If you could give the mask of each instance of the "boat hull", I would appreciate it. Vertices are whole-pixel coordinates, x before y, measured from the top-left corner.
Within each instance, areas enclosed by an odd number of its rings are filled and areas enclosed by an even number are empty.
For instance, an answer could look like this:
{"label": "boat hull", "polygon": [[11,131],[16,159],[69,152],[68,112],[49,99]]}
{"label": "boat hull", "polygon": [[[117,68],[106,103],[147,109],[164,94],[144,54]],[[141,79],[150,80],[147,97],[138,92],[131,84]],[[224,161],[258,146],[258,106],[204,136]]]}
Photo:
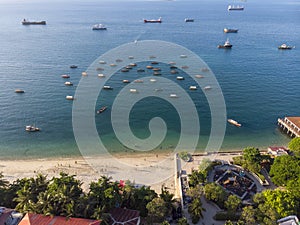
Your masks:
{"label": "boat hull", "polygon": [[232,47],[232,45],[226,45],[228,46],[221,45],[216,46],[219,48],[227,49],[231,49]]}
{"label": "boat hull", "polygon": [[37,21],[33,22],[27,21],[22,21],[22,25],[46,25],[46,21]]}

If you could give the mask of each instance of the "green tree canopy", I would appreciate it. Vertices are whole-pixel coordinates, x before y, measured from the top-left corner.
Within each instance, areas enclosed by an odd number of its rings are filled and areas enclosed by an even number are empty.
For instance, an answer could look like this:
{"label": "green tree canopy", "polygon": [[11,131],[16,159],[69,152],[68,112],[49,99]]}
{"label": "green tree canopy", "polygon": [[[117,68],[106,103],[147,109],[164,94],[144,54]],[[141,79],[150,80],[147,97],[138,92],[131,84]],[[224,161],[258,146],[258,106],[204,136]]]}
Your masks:
{"label": "green tree canopy", "polygon": [[165,203],[163,199],[156,197],[158,198],[154,198],[151,202],[148,203],[146,207],[148,211],[148,215],[151,221],[151,224],[155,222],[162,222],[167,214],[168,210]]}
{"label": "green tree canopy", "polygon": [[179,219],[177,223],[177,225],[189,225],[188,220],[187,222],[187,218],[183,217]]}
{"label": "green tree canopy", "polygon": [[289,142],[288,147],[289,149],[295,153],[295,154],[300,155],[300,137],[295,137],[297,138],[294,138]]}
{"label": "green tree canopy", "polygon": [[292,180],[296,180],[299,179],[300,175],[300,160],[298,157],[294,156],[286,155],[282,155],[284,156],[276,157],[272,166],[271,165],[270,174],[273,183],[279,186],[283,186],[287,185],[288,181]]}
{"label": "green tree canopy", "polygon": [[200,198],[196,198],[190,203],[192,204],[189,204],[188,208],[188,212],[190,213],[192,220],[192,221],[194,224],[198,223],[199,219],[202,218],[203,218],[203,211],[207,211],[203,208]]}
{"label": "green tree canopy", "polygon": [[220,186],[214,183],[209,183],[204,186],[204,192],[206,199],[216,202],[219,206],[223,207],[224,203],[225,199],[226,201],[227,194],[224,189]]}
{"label": "green tree canopy", "polygon": [[239,207],[240,207],[241,203],[241,199],[235,195],[230,195],[225,202],[225,206],[228,210],[228,211],[232,213],[236,212]]}

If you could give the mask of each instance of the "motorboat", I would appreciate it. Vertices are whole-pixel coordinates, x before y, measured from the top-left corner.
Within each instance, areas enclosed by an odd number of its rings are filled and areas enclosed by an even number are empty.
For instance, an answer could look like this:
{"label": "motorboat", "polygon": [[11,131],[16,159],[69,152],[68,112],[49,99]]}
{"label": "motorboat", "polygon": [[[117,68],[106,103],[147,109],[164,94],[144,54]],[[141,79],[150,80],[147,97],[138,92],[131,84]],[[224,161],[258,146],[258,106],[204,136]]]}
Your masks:
{"label": "motorboat", "polygon": [[113,88],[111,86],[105,85],[103,87],[104,90],[112,90]]}
{"label": "motorboat", "polygon": [[67,95],[66,98],[68,100],[75,100],[74,96]]}
{"label": "motorboat", "polygon": [[87,72],[82,72],[82,76],[87,76],[88,75]]}
{"label": "motorboat", "polygon": [[189,89],[192,90],[197,90],[197,86],[190,86]]}
{"label": "motorboat", "polygon": [[17,89],[16,88],[15,93],[25,93],[25,91],[21,89]]}
{"label": "motorboat", "polygon": [[173,74],[178,74],[178,71],[176,70],[171,70],[170,73]]}
{"label": "motorboat", "polygon": [[106,76],[103,74],[98,74],[99,79],[100,78],[104,78]]}
{"label": "motorboat", "polygon": [[95,24],[94,26],[93,24],[92,30],[107,30],[107,28],[102,24]]}
{"label": "motorboat", "polygon": [[138,66],[137,65],[136,63],[130,63],[129,66],[134,67]]}
{"label": "motorboat", "polygon": [[101,67],[97,67],[96,70],[99,71],[103,71],[105,69]]}
{"label": "motorboat", "polygon": [[159,76],[162,75],[161,72],[157,71],[153,72],[154,77],[155,76]]}
{"label": "motorboat", "polygon": [[25,130],[29,132],[33,132],[40,131],[40,129],[39,128],[32,125],[27,125],[25,128]]}
{"label": "motorboat", "polygon": [[161,68],[154,68],[151,70],[156,71],[161,71]]}
{"label": "motorboat", "polygon": [[153,67],[149,65],[145,67],[148,69],[153,69]]}
{"label": "motorboat", "polygon": [[101,107],[98,111],[97,109],[97,114],[99,114],[103,112],[107,109],[107,106],[105,106]]}
{"label": "motorboat", "polygon": [[185,18],[185,22],[194,22],[194,19],[190,18]]}
{"label": "motorboat", "polygon": [[153,78],[152,79],[151,77],[150,82],[156,82],[157,80]]}
{"label": "motorboat", "polygon": [[187,55],[180,55],[180,58],[187,58]]}
{"label": "motorboat", "polygon": [[205,85],[204,90],[208,90],[212,89],[211,86],[206,86]]}
{"label": "motorboat", "polygon": [[170,94],[170,98],[178,98],[177,94]]}
{"label": "motorboat", "polygon": [[141,72],[145,72],[145,70],[143,69],[139,69],[136,71],[140,73]]}
{"label": "motorboat", "polygon": [[78,66],[76,65],[71,65],[70,68],[73,69],[78,68]]}
{"label": "motorboat", "polygon": [[151,64],[154,65],[155,65],[160,63],[156,61],[152,61]]}
{"label": "motorboat", "polygon": [[234,10],[244,10],[244,7],[242,6],[236,5],[238,6],[230,5],[229,5],[227,9],[229,10],[227,11]]}
{"label": "motorboat", "polygon": [[120,63],[121,62],[124,60],[120,59],[116,59],[116,62]]}
{"label": "motorboat", "polygon": [[64,79],[70,78],[70,76],[66,74],[61,75],[62,78],[66,78]]}
{"label": "motorboat", "polygon": [[288,46],[287,44],[283,44],[279,46],[278,49],[285,50],[289,50],[295,47],[293,46]]}
{"label": "motorboat", "polygon": [[129,69],[128,68],[125,68],[121,69],[121,72],[129,72]]}
{"label": "motorboat", "polygon": [[202,75],[195,75],[195,78],[204,78],[204,76]]}
{"label": "motorboat", "polygon": [[138,92],[137,89],[130,89],[130,93],[137,93]]}
{"label": "motorboat", "polygon": [[130,83],[130,81],[128,80],[124,80],[121,82],[126,83]]}
{"label": "motorboat", "polygon": [[184,80],[184,77],[181,76],[177,76],[176,79],[179,80]]}
{"label": "motorboat", "polygon": [[72,82],[68,81],[64,83],[66,86],[72,86],[74,84]]}
{"label": "motorboat", "polygon": [[151,20],[144,19],[144,23],[161,23],[162,22],[161,17],[158,19],[149,19]]}
{"label": "motorboat", "polygon": [[23,25],[46,25],[46,21],[29,21],[25,19],[23,19],[22,24]]}
{"label": "motorboat", "polygon": [[236,121],[232,119],[228,119],[227,121],[231,124],[237,126],[237,127],[241,127],[242,125]]}
{"label": "motorboat", "polygon": [[237,33],[238,31],[238,29],[233,29],[225,28],[223,29],[224,33]]}
{"label": "motorboat", "polygon": [[100,59],[99,64],[106,64],[106,62],[102,60],[101,61]]}
{"label": "motorboat", "polygon": [[232,45],[229,41],[229,39],[227,39],[224,44],[225,45],[218,45],[218,49],[219,48],[231,49],[232,47]]}

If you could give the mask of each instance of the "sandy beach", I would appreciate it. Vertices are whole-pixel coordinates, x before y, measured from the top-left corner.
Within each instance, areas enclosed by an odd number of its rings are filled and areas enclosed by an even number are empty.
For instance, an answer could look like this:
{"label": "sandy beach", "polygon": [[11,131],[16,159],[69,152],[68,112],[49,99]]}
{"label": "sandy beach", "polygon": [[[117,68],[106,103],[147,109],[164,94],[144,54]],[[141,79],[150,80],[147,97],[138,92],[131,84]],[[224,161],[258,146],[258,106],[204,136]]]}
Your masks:
{"label": "sandy beach", "polygon": [[162,185],[167,186],[172,191],[174,188],[174,160],[172,155],[166,153],[164,154],[159,154],[119,155],[109,156],[111,155],[85,158],[83,157],[61,158],[34,159],[18,160],[0,160],[0,170],[3,174],[5,179],[11,182],[19,178],[32,177],[39,173],[46,175],[50,179],[54,176],[59,176],[59,172],[65,172],[71,175],[76,175],[77,178],[83,182],[83,189],[87,191],[89,183],[93,181],[97,181],[102,175],[110,176],[114,180],[129,180],[137,185],[150,185],[155,191],[159,192]]}
{"label": "sandy beach", "polygon": [[[90,182],[95,181],[103,175],[110,176],[114,180],[129,180],[133,182],[137,185],[148,185],[159,193],[162,185],[168,187],[170,191],[175,193],[175,184],[174,180],[175,166],[174,154],[170,153],[158,154],[148,154],[124,155],[126,154],[110,156],[111,155],[86,158],[82,157],[66,158],[35,159],[21,160],[0,160],[0,170],[3,174],[5,179],[11,182],[19,178],[28,177],[32,177],[39,173],[47,175],[49,179],[54,176],[58,176],[60,172],[65,172],[71,175],[76,175],[77,178],[83,182],[83,188],[87,191]],[[197,168],[201,161],[205,158],[212,160],[217,159],[227,161],[231,161],[233,156],[239,155],[239,153],[219,153],[213,154],[211,153],[206,155],[204,154],[193,155],[193,161],[188,163],[182,163],[182,169],[188,173]]]}

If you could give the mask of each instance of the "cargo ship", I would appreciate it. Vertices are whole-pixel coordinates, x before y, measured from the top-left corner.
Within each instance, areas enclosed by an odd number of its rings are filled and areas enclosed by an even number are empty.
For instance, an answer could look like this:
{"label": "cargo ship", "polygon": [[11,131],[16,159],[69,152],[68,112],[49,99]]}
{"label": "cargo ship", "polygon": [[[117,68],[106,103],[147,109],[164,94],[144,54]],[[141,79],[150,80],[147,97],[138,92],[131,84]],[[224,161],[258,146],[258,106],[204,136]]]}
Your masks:
{"label": "cargo ship", "polygon": [[161,17],[160,18],[155,20],[156,19],[152,19],[150,20],[144,19],[144,23],[161,23],[162,22]]}
{"label": "cargo ship", "polygon": [[46,25],[46,21],[29,21],[25,19],[23,19],[22,24],[23,25]]}

